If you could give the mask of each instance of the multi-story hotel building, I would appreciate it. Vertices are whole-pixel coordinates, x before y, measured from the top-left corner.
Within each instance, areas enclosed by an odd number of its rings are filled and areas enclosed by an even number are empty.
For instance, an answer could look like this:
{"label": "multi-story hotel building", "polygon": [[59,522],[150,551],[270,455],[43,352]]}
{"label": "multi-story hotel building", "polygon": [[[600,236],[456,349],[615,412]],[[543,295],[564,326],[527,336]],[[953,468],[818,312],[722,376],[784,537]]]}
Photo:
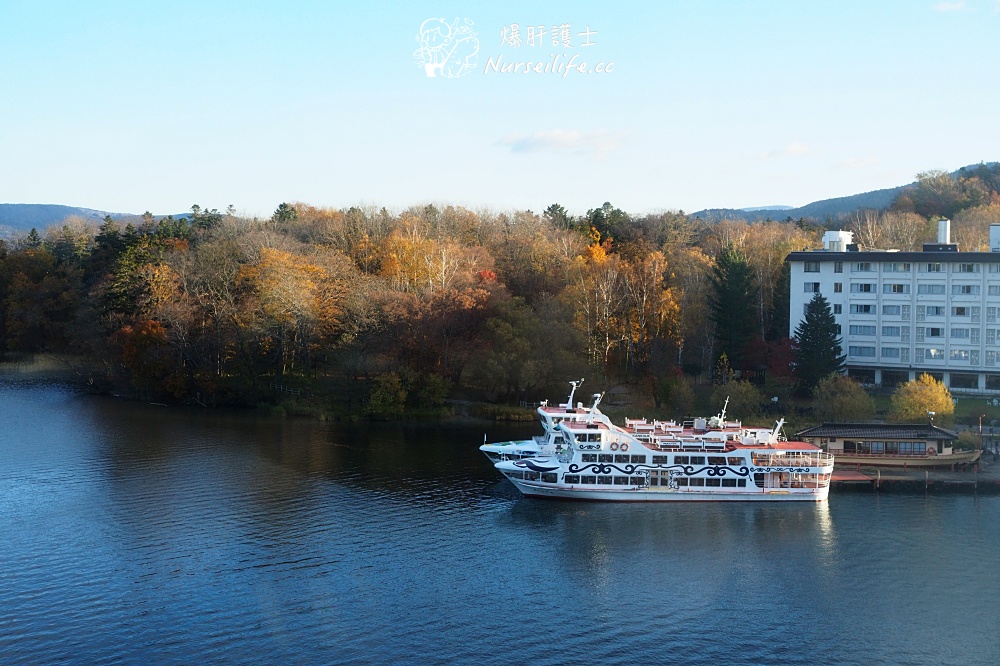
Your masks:
{"label": "multi-story hotel building", "polygon": [[961,252],[949,241],[950,223],[944,219],[939,225],[938,244],[924,244],[922,252],[886,250],[858,251],[849,232],[840,231],[826,232],[823,238],[825,249],[790,253],[787,260],[791,268],[790,305],[790,337],[803,318],[806,304],[819,292],[829,301],[840,330],[848,373],[863,382],[892,387],[925,372],[943,381],[954,392],[1000,392],[1000,225],[990,226],[990,252]]}

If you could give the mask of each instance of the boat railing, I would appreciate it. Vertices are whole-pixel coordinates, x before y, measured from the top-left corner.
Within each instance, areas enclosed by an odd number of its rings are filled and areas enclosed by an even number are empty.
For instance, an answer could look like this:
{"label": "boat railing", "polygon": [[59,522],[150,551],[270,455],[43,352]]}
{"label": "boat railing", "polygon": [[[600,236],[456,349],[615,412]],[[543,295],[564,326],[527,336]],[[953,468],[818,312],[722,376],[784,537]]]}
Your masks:
{"label": "boat railing", "polygon": [[831,466],[834,460],[834,456],[828,453],[810,453],[812,454],[798,456],[774,454],[770,455],[752,454],[752,461],[754,465],[769,467],[818,467]]}

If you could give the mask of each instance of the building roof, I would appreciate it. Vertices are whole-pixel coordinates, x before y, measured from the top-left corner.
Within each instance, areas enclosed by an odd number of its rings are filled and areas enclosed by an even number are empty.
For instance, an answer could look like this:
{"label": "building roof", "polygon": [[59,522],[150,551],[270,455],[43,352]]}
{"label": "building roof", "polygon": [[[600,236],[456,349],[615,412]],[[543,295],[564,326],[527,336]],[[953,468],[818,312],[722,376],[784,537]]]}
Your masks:
{"label": "building roof", "polygon": [[902,251],[870,250],[839,252],[818,249],[809,251],[797,251],[789,253],[786,261],[815,261],[822,262],[839,261],[843,262],[860,261],[893,261],[918,263],[922,261],[940,263],[964,263],[977,262],[1000,263],[1000,254],[988,252],[924,251]]}
{"label": "building roof", "polygon": [[958,437],[956,433],[939,427],[927,424],[885,424],[863,423],[825,423],[797,432],[795,437],[856,438],[860,439],[893,440],[922,440],[939,439],[954,440]]}

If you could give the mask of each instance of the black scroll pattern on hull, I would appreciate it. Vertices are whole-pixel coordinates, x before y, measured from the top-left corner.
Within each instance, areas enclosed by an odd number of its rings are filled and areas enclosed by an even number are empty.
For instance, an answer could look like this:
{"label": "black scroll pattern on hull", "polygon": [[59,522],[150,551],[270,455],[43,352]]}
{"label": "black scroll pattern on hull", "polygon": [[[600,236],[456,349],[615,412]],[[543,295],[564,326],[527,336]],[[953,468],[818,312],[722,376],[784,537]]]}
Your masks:
{"label": "black scroll pattern on hull", "polygon": [[745,466],[737,468],[722,466],[705,466],[697,469],[690,465],[639,465],[626,464],[621,466],[607,463],[590,463],[579,465],[575,463],[571,463],[568,468],[569,473],[574,474],[589,471],[595,474],[608,475],[613,470],[629,475],[656,470],[678,471],[687,476],[697,475],[706,470],[709,477],[723,477],[732,474],[739,477],[747,477],[752,473],[751,468]]}

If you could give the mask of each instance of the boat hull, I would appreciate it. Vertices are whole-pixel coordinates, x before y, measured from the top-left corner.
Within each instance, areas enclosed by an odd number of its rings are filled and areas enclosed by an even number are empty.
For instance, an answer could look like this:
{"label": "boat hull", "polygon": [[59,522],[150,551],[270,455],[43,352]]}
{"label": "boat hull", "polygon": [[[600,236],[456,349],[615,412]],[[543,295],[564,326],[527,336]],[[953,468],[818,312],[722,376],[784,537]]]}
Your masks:
{"label": "boat hull", "polygon": [[897,467],[943,467],[958,464],[974,462],[979,459],[982,451],[964,451],[945,455],[921,455],[917,456],[897,455],[853,455],[849,453],[836,453],[835,462],[836,466]]}
{"label": "boat hull", "polygon": [[829,486],[816,489],[752,489],[733,492],[718,491],[657,490],[645,488],[620,489],[592,488],[583,488],[579,486],[555,486],[548,484],[538,484],[511,479],[512,483],[527,497],[570,500],[574,501],[661,502],[716,502],[779,501],[784,502],[793,501],[820,502],[828,499]]}

